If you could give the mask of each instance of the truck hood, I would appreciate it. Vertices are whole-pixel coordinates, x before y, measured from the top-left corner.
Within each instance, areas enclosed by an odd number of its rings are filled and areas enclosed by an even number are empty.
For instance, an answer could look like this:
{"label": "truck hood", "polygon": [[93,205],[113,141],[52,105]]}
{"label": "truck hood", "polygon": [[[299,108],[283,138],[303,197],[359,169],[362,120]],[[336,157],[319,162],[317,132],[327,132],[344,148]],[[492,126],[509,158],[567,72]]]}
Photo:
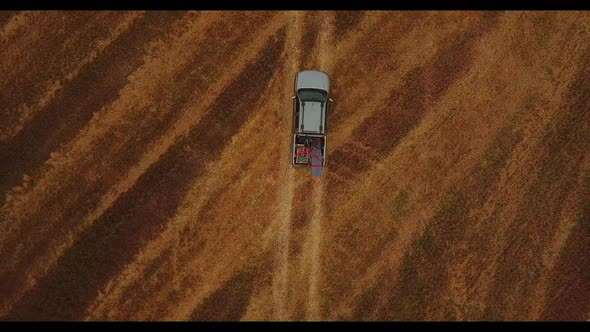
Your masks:
{"label": "truck hood", "polygon": [[328,76],[324,73],[320,71],[312,70],[306,70],[298,73],[296,81],[296,90],[310,88],[321,89],[329,93],[329,86],[330,84]]}

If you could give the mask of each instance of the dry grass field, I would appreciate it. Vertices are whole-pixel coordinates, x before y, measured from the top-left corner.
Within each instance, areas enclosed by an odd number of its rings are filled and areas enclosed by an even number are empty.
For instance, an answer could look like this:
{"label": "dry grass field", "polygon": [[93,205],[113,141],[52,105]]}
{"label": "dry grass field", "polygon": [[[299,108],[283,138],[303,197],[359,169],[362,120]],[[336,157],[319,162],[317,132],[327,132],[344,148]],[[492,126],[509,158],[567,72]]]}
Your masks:
{"label": "dry grass field", "polygon": [[[0,12],[0,320],[590,320],[590,12],[343,12],[339,11],[165,12]],[[334,105],[328,117],[328,157],[323,178],[312,178],[308,169],[292,169],[289,162],[293,85],[297,71],[316,68],[330,75]]]}

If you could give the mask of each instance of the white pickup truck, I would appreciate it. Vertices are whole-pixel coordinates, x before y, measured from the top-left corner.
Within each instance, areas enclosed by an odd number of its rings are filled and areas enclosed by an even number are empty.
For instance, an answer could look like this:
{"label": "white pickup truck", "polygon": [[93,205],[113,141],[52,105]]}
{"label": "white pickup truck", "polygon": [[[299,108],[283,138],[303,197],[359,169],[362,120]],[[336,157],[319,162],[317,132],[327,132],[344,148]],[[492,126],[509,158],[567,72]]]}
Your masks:
{"label": "white pickup truck", "polygon": [[327,141],[326,132],[326,116],[331,104],[332,100],[329,95],[330,82],[328,77],[324,72],[313,70],[304,70],[297,74],[295,82],[295,96],[293,96],[293,121],[292,144],[292,166],[311,166],[312,176],[321,176],[326,163],[326,145]]}

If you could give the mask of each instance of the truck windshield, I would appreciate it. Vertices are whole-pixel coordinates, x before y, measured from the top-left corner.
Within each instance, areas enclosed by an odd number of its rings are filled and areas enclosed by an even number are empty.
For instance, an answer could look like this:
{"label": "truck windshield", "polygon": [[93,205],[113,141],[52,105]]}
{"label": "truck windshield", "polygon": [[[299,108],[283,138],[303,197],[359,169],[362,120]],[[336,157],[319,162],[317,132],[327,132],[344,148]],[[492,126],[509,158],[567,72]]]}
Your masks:
{"label": "truck windshield", "polygon": [[322,102],[326,101],[327,97],[327,93],[318,90],[302,89],[303,90],[299,90],[299,98],[304,102]]}

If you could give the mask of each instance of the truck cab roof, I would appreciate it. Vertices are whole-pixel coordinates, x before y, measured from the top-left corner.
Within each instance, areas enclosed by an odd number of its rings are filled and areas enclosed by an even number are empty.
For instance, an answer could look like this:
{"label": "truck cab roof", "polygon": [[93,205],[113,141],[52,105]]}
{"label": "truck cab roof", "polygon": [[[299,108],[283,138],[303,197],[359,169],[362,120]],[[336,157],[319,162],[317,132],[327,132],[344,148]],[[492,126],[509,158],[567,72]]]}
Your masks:
{"label": "truck cab roof", "polygon": [[300,125],[301,131],[305,132],[322,133],[323,131],[325,117],[326,101],[309,101],[301,100],[300,103],[301,103],[300,110],[301,110]]}

